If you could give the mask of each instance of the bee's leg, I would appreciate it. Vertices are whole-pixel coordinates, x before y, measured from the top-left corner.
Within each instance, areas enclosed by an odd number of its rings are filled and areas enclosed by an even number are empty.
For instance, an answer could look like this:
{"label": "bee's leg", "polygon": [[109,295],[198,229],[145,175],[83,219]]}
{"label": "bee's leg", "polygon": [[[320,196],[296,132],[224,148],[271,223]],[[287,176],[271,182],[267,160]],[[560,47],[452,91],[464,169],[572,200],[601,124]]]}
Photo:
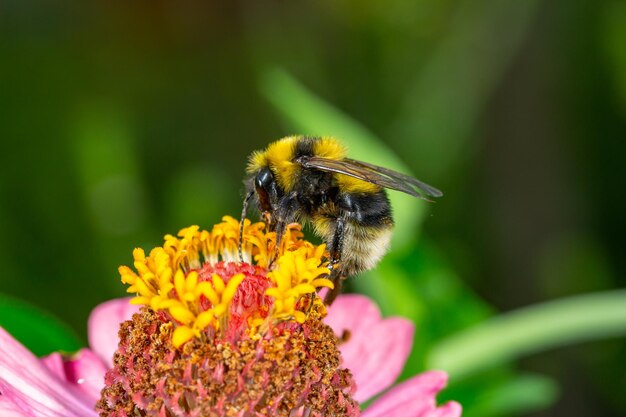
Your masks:
{"label": "bee's leg", "polygon": [[329,253],[330,251],[330,258],[329,269],[332,271],[336,270],[336,265],[340,262],[343,246],[345,235],[346,221],[345,217],[341,216],[336,219],[335,224],[335,229],[332,241],[330,244]]}
{"label": "bee's leg", "polygon": [[332,242],[330,242],[330,255],[329,266],[328,266],[330,273],[329,279],[333,282],[334,288],[326,294],[324,302],[328,305],[331,305],[335,298],[340,294],[343,281],[346,277],[342,270],[343,269],[340,264],[345,236],[346,222],[346,218],[343,216],[339,216],[336,221],[335,232],[333,236]]}
{"label": "bee's leg", "polygon": [[296,194],[291,194],[281,199],[274,212],[274,230],[276,233],[276,240],[274,252],[270,261],[270,265],[274,262],[279,252],[287,226],[294,221],[297,213]]}
{"label": "bee's leg", "polygon": [[250,200],[254,194],[254,190],[247,193],[247,194],[244,200],[241,217],[239,227],[239,232],[238,253],[240,262],[244,262],[243,258],[242,249],[243,238],[244,226],[244,222],[247,214],[247,210]]}
{"label": "bee's leg", "polygon": [[[343,282],[343,277],[339,277],[338,279],[333,279],[334,286],[332,290],[329,290],[324,298],[324,303],[328,306],[330,306],[341,292],[341,290]],[[332,272],[331,275],[332,277]]]}
{"label": "bee's leg", "polygon": [[287,223],[285,221],[279,220],[278,220],[276,224],[275,231],[276,235],[275,248],[275,252],[273,258],[276,257],[275,256],[278,252],[280,248],[282,241],[283,236],[286,230]]}

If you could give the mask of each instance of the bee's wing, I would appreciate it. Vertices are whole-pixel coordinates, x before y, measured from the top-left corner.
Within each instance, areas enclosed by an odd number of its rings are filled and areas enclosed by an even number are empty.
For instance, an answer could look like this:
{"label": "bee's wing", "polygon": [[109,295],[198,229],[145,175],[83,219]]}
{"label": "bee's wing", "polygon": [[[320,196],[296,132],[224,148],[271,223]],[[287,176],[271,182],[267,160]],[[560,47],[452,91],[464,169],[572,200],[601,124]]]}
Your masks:
{"label": "bee's wing", "polygon": [[417,188],[430,197],[440,197],[444,194],[438,189],[417,179],[402,173],[372,164],[348,158],[344,159],[357,165],[360,165],[381,173],[389,177],[397,180],[406,182]]}
{"label": "bee's wing", "polygon": [[317,169],[346,175],[387,188],[403,192],[416,197],[426,199],[422,194],[423,193],[429,196],[438,197],[442,195],[440,191],[409,176],[378,166],[351,159],[335,160],[317,157],[305,157],[299,159],[297,162],[304,167]]}

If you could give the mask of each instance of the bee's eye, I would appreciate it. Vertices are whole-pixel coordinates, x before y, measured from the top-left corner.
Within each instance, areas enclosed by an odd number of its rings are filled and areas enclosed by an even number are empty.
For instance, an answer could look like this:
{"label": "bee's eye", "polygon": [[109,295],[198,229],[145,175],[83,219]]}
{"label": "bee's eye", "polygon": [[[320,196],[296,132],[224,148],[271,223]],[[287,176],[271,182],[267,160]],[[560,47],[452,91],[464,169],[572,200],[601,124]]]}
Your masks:
{"label": "bee's eye", "polygon": [[274,178],[272,173],[270,169],[266,167],[261,170],[257,175],[255,179],[255,184],[256,188],[268,189],[270,185],[274,182]]}

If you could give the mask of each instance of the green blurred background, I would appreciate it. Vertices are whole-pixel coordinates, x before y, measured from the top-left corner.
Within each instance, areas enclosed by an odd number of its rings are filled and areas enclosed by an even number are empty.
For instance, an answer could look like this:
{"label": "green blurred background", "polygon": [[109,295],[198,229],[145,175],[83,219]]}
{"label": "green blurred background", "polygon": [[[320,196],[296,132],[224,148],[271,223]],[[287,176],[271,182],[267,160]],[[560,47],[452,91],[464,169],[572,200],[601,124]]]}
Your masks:
{"label": "green blurred background", "polygon": [[371,294],[386,313],[408,316],[417,324],[415,348],[403,377],[437,366],[451,372],[450,387],[442,397],[461,400],[467,416],[626,416],[626,293],[621,289],[626,282],[626,1],[467,0],[268,2],[68,2],[3,0],[0,4],[0,135],[2,139],[0,193],[0,321],[38,353],[84,344],[88,312],[99,302],[125,294],[115,269],[132,261],[131,249],[159,245],[164,234],[194,223],[208,228],[225,214],[239,215],[246,155],[287,134],[330,134],[343,138],[357,158],[403,170],[442,189],[446,195],[431,206],[394,193],[398,231],[392,252],[377,270],[350,282],[350,290]]}

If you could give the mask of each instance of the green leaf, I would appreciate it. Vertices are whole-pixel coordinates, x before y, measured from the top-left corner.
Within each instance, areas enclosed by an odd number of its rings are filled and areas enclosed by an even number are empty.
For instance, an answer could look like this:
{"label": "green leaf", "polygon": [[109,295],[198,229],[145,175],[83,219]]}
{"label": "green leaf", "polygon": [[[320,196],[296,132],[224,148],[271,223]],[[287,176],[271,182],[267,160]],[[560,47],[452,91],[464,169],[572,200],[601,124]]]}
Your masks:
{"label": "green leaf", "polygon": [[571,297],[530,306],[510,313],[503,314],[442,340],[432,347],[427,363],[429,368],[446,370],[454,379],[462,378],[489,367],[511,361],[523,356],[543,351],[547,349],[585,341],[626,335],[626,289]]}
{"label": "green leaf", "polygon": [[[364,126],[341,111],[312,93],[290,75],[281,69],[275,68],[263,73],[260,82],[261,93],[270,101],[288,123],[300,134],[337,137],[349,147],[351,157],[410,174],[410,170],[385,144]],[[404,247],[416,237],[418,228],[425,214],[426,204],[413,197],[397,192],[391,192],[390,197],[397,224],[401,225],[394,234],[394,248]]]}
{"label": "green leaf", "polygon": [[66,325],[50,314],[23,301],[4,295],[0,294],[0,325],[35,354],[39,356],[56,351],[66,351],[70,352],[78,350],[83,344],[78,336]]}

